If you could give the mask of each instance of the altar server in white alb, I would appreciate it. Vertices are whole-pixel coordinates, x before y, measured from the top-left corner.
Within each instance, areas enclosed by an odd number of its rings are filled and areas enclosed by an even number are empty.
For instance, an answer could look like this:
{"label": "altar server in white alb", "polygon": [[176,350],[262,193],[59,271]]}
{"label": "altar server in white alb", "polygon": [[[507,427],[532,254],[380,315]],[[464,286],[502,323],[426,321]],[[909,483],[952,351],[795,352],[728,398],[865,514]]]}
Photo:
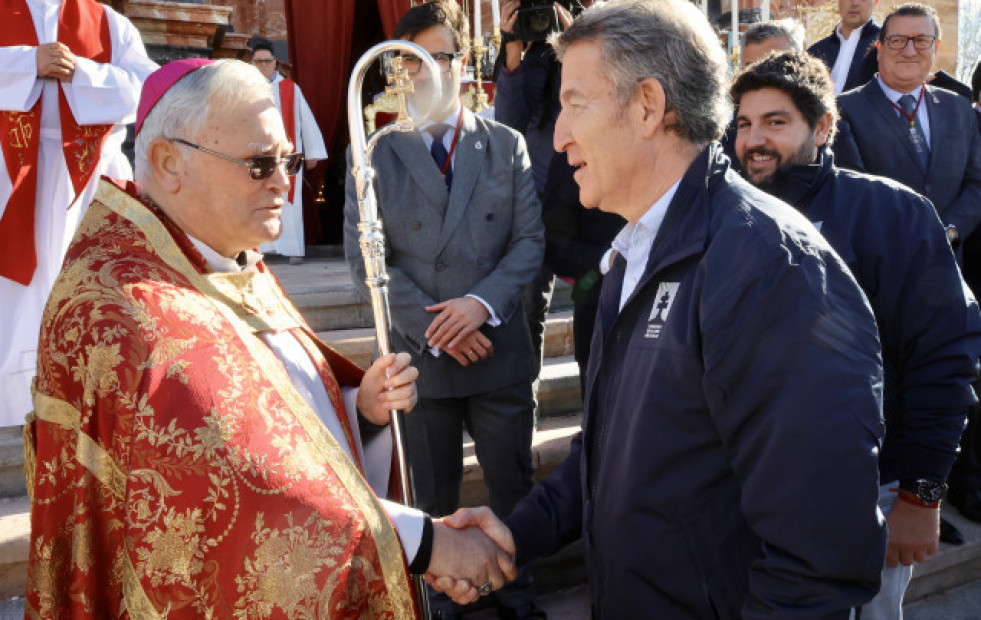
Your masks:
{"label": "altar server in white alb", "polygon": [[143,80],[158,66],[148,59],[138,31],[125,17],[95,0],[0,0],[0,245],[0,426],[20,425],[31,408],[30,383],[35,371],[36,351],[42,311],[68,245],[94,193],[100,175],[132,179],[132,169],[120,150],[125,137],[125,124],[133,122]]}
{"label": "altar server in white alb", "polygon": [[[289,140],[294,144],[296,152],[303,152],[306,170],[314,168],[318,162],[327,158],[325,143],[314,116],[299,88],[292,80],[283,77],[277,70],[277,63],[270,41],[260,40],[253,44],[253,63],[271,83],[276,104],[282,115]],[[303,171],[299,170],[292,180],[287,202],[282,211],[282,233],[276,241],[264,244],[258,249],[263,253],[274,252],[289,257],[292,264],[300,263],[305,253],[303,209]]]}

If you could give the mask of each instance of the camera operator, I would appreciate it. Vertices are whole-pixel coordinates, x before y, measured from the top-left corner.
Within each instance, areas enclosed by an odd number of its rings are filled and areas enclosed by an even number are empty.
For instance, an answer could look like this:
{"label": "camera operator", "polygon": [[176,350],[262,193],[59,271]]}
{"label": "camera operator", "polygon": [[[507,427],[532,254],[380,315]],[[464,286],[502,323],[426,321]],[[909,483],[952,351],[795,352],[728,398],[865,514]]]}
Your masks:
{"label": "camera operator", "polygon": [[[501,26],[503,50],[499,57],[500,70],[495,98],[495,119],[524,134],[532,162],[533,172],[539,197],[543,195],[548,170],[554,151],[552,140],[555,123],[559,110],[560,66],[545,39],[550,34],[548,20],[540,18],[554,11],[558,28],[565,29],[572,23],[573,14],[565,5],[574,4],[537,0],[506,0],[501,7]],[[519,36],[529,36],[529,40],[522,40]],[[577,1],[577,9],[582,10]]]}
{"label": "camera operator", "polygon": [[497,91],[495,97],[495,118],[524,134],[529,150],[535,183],[543,208],[543,218],[546,229],[546,261],[536,279],[525,290],[524,303],[531,333],[539,352],[544,338],[544,326],[550,300],[553,274],[576,280],[573,292],[575,356],[582,374],[588,360],[589,344],[600,284],[599,261],[624,223],[619,216],[583,208],[578,200],[579,190],[564,154],[556,154],[553,147],[553,132],[560,108],[561,67],[545,38],[555,30],[566,29],[589,1],[507,0],[501,6],[501,28],[504,49],[498,59]]}
{"label": "camera operator", "polygon": [[[501,26],[503,51],[497,61],[497,88],[495,96],[495,119],[523,134],[528,148],[536,190],[540,200],[544,197],[548,168],[555,153],[552,143],[554,128],[559,111],[560,68],[550,47],[545,40],[552,31],[565,28],[572,23],[572,13],[559,2],[552,3],[548,0],[506,0],[501,7]],[[554,285],[554,276],[547,264],[543,264],[534,280],[525,287],[522,300],[540,371],[542,362],[546,319]],[[536,378],[535,389],[536,404],[538,383]],[[550,207],[543,204],[543,214]]]}

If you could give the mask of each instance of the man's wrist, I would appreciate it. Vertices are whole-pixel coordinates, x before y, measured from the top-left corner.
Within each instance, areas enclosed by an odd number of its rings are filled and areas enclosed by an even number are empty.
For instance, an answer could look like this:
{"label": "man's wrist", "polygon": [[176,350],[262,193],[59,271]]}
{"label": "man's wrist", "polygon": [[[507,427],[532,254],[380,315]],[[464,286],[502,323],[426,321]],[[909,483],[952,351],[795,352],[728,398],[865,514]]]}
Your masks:
{"label": "man's wrist", "polygon": [[411,574],[422,574],[427,571],[431,561],[434,538],[434,529],[432,519],[426,514],[424,521],[422,536],[417,550],[412,562],[409,566],[409,570]]}
{"label": "man's wrist", "polygon": [[899,480],[898,490],[899,498],[909,503],[928,508],[938,508],[947,486],[944,482],[927,478],[905,479]]}
{"label": "man's wrist", "polygon": [[898,490],[898,499],[899,499],[905,502],[919,507],[931,509],[939,509],[941,504],[940,500],[929,504],[924,502],[914,494],[903,490]]}

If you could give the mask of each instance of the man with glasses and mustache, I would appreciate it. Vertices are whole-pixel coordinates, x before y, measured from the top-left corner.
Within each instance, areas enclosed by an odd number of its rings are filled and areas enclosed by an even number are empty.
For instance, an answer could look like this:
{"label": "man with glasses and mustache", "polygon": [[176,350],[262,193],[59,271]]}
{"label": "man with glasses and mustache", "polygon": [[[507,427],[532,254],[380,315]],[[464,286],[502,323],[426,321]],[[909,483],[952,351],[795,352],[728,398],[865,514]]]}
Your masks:
{"label": "man with glasses and mustache", "polygon": [[976,400],[970,384],[975,377],[974,364],[981,350],[981,320],[975,300],[967,292],[940,222],[929,201],[900,184],[835,167],[831,150],[837,113],[831,79],[823,63],[800,52],[785,52],[753,64],[736,78],[730,91],[737,110],[735,147],[747,180],[795,207],[812,222],[846,262],[867,295],[878,324],[885,372],[883,413],[887,429],[880,457],[880,508],[887,517],[889,539],[879,595],[862,608],[862,620],[901,618],[902,598],[911,577],[912,566],[937,551],[940,522],[940,499],[955,456],[968,409]]}
{"label": "man with glasses and mustache", "polygon": [[[378,142],[372,158],[380,217],[384,221],[394,348],[409,351],[419,372],[419,404],[406,421],[406,435],[418,506],[430,514],[447,515],[459,506],[463,464],[462,433],[464,425],[472,436],[488,489],[490,506],[499,515],[507,514],[532,486],[531,444],[534,423],[532,382],[538,369],[529,332],[522,310],[521,293],[542,265],[544,251],[544,231],[525,140],[510,128],[474,115],[459,102],[460,86],[469,51],[469,27],[459,6],[452,0],[439,0],[414,6],[399,19],[393,37],[417,43],[439,63],[442,96],[418,131],[390,133]],[[353,177],[348,173],[345,209],[345,250],[355,283],[364,297],[368,296],[357,228],[359,217]],[[497,594],[501,618],[539,618],[529,577],[524,576]],[[407,54],[402,60],[415,84],[409,110],[425,110],[431,97],[430,74],[417,58]],[[434,612],[446,620],[460,613],[445,599],[433,600]]]}
{"label": "man with glasses and mustache", "polygon": [[[327,150],[315,118],[297,84],[291,80],[283,77],[277,70],[277,61],[273,53],[272,44],[267,40],[261,39],[254,43],[252,62],[271,84],[276,105],[283,116],[288,138],[304,158],[304,168],[311,171],[319,161],[327,159]],[[264,253],[274,252],[289,257],[291,264],[300,264],[305,253],[303,206],[303,169],[299,169],[291,181],[287,195],[287,203],[282,214],[283,232],[276,241],[262,245],[259,249]]]}
{"label": "man with glasses and mustache", "polygon": [[268,82],[251,66],[236,60],[186,59],[167,64],[147,79],[137,112],[136,184],[103,180],[68,252],[42,322],[34,414],[28,422],[25,444],[32,512],[27,605],[29,617],[152,618],[252,617],[417,618],[408,573],[461,576],[458,596],[475,601],[479,590],[496,589],[515,576],[509,556],[478,531],[452,530],[417,511],[385,501],[391,463],[389,409],[411,410],[416,401],[415,371],[406,352],[381,357],[365,372],[318,340],[253,248],[278,237],[286,187],[303,162],[288,140]]}

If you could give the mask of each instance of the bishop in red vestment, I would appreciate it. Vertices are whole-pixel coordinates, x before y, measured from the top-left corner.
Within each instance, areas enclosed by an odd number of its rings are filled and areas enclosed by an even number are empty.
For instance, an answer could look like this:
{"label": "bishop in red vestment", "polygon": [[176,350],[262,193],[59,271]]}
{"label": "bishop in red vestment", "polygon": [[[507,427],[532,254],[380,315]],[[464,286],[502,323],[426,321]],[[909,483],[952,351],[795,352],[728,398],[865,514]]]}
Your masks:
{"label": "bishop in red vestment", "polygon": [[[380,359],[365,373],[318,341],[253,248],[277,235],[287,176],[298,166],[266,84],[254,67],[233,61],[182,61],[164,67],[147,81],[137,120],[137,177],[144,185],[102,182],[70,248],[43,316],[33,411],[25,430],[32,525],[26,615],[43,618],[416,618],[407,557],[411,547],[413,570],[456,575],[496,589],[512,569],[467,574],[443,552],[452,547],[461,556],[499,553],[497,547],[476,530],[451,530],[428,521],[412,545],[367,482],[358,419],[382,425],[389,409],[409,409],[415,404],[415,372],[404,355]],[[344,386],[359,386],[355,400],[345,399]]]}

